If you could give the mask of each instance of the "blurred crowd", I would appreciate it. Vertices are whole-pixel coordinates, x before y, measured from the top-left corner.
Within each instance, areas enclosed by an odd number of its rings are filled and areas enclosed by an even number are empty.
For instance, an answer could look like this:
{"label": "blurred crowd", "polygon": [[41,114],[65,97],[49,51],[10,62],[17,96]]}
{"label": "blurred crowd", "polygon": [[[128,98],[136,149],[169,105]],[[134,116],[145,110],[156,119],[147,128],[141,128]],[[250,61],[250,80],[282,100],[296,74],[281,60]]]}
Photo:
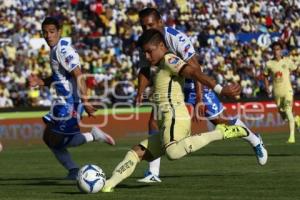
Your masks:
{"label": "blurred crowd", "polygon": [[[33,41],[41,41],[41,23],[46,16],[56,16],[62,23],[62,36],[71,38],[73,46],[77,49],[81,57],[82,68],[85,72],[94,75],[87,78],[88,93],[92,96],[100,96],[102,101],[109,103],[122,102],[133,102],[137,81],[139,55],[136,45],[138,38],[142,31],[138,19],[138,11],[146,7],[157,7],[161,13],[165,24],[185,32],[191,39],[199,55],[199,62],[203,65],[204,72],[212,76],[221,84],[236,82],[242,85],[242,98],[256,98],[264,96],[263,70],[267,60],[272,58],[269,45],[274,40],[281,40],[284,45],[284,55],[290,56],[298,62],[300,50],[300,0],[276,0],[272,1],[252,0],[150,0],[46,0],[0,0],[0,107],[35,106],[49,106],[51,102],[51,89],[45,87],[41,88],[28,88],[28,76],[35,74],[45,78],[51,75],[49,62],[49,49],[45,44],[36,48]],[[240,40],[240,35],[253,35],[258,33],[269,35],[275,34],[275,37],[267,37],[263,42],[254,37],[248,41]],[[294,72],[291,77],[295,93],[300,93],[300,77]]]}

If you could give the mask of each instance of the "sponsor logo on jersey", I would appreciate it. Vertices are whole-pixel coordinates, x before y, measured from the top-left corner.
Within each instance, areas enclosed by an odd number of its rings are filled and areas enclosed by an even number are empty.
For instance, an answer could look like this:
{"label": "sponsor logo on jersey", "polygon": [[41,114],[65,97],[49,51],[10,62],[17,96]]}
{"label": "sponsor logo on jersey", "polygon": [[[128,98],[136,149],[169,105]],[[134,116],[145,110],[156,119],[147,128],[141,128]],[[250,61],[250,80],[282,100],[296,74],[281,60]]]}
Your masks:
{"label": "sponsor logo on jersey", "polygon": [[169,63],[175,65],[173,64],[177,64],[179,60],[179,58],[177,57],[170,57],[168,60]]}
{"label": "sponsor logo on jersey", "polygon": [[72,55],[67,56],[65,59],[65,61],[68,65],[74,58],[74,56]]}
{"label": "sponsor logo on jersey", "polygon": [[279,71],[275,73],[275,78],[281,78],[283,74],[281,73],[283,72]]}
{"label": "sponsor logo on jersey", "polygon": [[186,54],[188,52],[191,46],[190,44],[189,44],[185,46],[184,51]]}
{"label": "sponsor logo on jersey", "polygon": [[185,40],[183,36],[180,36],[179,38],[179,42],[185,42]]}

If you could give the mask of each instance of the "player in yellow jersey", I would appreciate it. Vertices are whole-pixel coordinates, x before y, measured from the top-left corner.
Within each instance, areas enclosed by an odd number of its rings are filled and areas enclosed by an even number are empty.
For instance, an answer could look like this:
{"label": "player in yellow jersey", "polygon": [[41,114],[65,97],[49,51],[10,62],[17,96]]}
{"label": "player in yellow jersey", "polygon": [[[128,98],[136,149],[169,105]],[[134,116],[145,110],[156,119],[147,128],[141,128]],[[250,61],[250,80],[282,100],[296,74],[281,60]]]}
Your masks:
{"label": "player in yellow jersey", "polygon": [[271,96],[271,92],[269,89],[269,84],[268,77],[271,76],[273,85],[273,93],[279,112],[281,116],[284,120],[288,120],[289,123],[290,135],[287,143],[295,143],[295,121],[292,110],[293,106],[293,91],[290,78],[290,72],[295,70],[298,68],[295,64],[290,58],[282,56],[282,47],[279,42],[275,42],[272,46],[273,54],[273,59],[268,61],[265,68],[264,72],[265,78],[265,85],[267,93]]}
{"label": "player in yellow jersey", "polygon": [[166,46],[163,34],[159,30],[153,29],[149,29],[143,33],[139,40],[139,45],[145,54],[146,58],[152,66],[157,66],[158,70],[154,76],[154,101],[159,112],[154,113],[158,116],[159,133],[150,136],[145,140],[128,151],[125,157],[117,166],[113,172],[112,177],[106,181],[103,192],[112,192],[114,187],[133,173],[136,166],[141,160],[151,161],[165,154],[171,160],[179,159],[186,155],[196,151],[214,141],[238,137],[243,137],[248,135],[247,130],[239,126],[217,125],[215,130],[210,132],[202,133],[191,136],[191,119],[185,104],[183,90],[185,78],[189,78],[194,79],[216,90],[222,95],[231,96],[233,97],[240,93],[240,88],[238,85],[224,86],[217,85],[214,80],[202,73],[198,67],[194,67],[188,64],[174,54],[169,52]]}

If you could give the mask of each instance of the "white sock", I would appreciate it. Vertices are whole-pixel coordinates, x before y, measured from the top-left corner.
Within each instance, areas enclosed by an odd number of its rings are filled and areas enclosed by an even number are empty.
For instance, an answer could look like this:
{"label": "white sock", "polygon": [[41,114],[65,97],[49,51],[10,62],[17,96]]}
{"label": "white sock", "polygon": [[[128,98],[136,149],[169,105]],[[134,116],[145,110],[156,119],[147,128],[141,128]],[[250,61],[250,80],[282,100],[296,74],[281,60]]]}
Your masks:
{"label": "white sock", "polygon": [[240,119],[236,119],[235,125],[238,125],[243,127],[247,129],[249,134],[248,136],[242,138],[245,140],[249,142],[253,147],[257,146],[260,142],[260,139],[245,125]]}
{"label": "white sock", "polygon": [[65,143],[66,147],[75,147],[81,145],[85,143],[91,142],[93,141],[93,137],[91,133],[87,132],[87,133],[80,134],[82,133],[80,133],[75,135],[69,139],[69,137],[65,137]]}
{"label": "white sock", "polygon": [[79,168],[72,159],[70,154],[67,149],[63,148],[64,149],[51,149],[58,161],[68,170],[76,168]]}
{"label": "white sock", "polygon": [[159,177],[160,166],[160,162],[161,158],[158,158],[150,162],[149,163],[149,171],[154,175]]}

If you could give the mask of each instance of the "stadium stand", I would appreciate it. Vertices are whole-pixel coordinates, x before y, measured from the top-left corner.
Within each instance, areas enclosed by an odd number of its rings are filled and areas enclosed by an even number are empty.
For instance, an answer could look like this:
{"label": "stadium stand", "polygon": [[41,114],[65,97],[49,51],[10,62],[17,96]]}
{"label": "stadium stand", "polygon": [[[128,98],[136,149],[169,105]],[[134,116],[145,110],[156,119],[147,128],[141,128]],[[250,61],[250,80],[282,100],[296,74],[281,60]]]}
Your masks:
{"label": "stadium stand", "polygon": [[[199,58],[205,72],[214,77],[221,84],[236,82],[240,83],[242,87],[242,98],[265,97],[262,73],[267,60],[270,59],[271,54],[269,46],[272,41],[281,40],[285,45],[285,53],[299,61],[300,47],[300,1],[282,0],[269,1],[231,0],[214,1],[206,0],[169,0],[165,1],[157,0],[72,0],[68,1],[58,0],[54,1],[32,0],[12,0],[8,1],[0,0],[0,107],[46,106],[50,105],[52,91],[48,88],[29,88],[27,82],[29,74],[38,74],[44,77],[50,76],[48,57],[49,50],[42,38],[40,23],[46,16],[51,15],[60,19],[62,23],[62,33],[64,37],[69,37],[81,56],[83,69],[94,76],[87,79],[88,88],[91,95],[101,95],[106,82],[108,87],[108,95],[101,99],[108,103],[123,101],[132,102],[135,90],[139,58],[136,44],[138,37],[142,31],[138,21],[138,11],[147,6],[157,7],[161,12],[166,25],[174,27],[188,34],[198,50]],[[293,73],[291,78],[296,95],[300,93],[300,78]],[[117,98],[122,95],[128,96],[128,98]]]}

